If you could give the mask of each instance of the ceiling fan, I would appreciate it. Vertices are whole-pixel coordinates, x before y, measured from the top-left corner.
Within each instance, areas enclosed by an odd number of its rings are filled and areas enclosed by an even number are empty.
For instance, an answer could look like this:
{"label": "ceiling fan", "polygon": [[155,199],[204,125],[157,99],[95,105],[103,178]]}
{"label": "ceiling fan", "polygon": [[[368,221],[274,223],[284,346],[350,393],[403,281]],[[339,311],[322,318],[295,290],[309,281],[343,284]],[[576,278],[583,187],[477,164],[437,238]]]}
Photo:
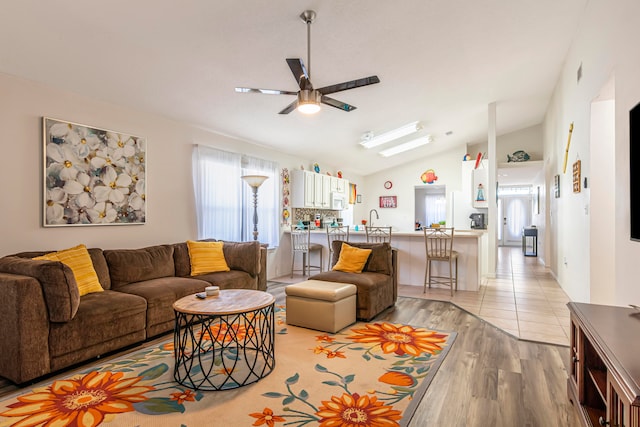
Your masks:
{"label": "ceiling fan", "polygon": [[307,26],[307,67],[305,67],[303,60],[299,58],[287,58],[286,61],[294,76],[299,86],[300,90],[296,92],[283,90],[263,89],[240,87],[236,87],[235,91],[241,93],[258,93],[276,95],[296,95],[298,98],[278,113],[281,114],[287,114],[296,109],[301,112],[307,114],[312,114],[320,111],[320,102],[347,112],[353,111],[356,107],[325,95],[373,84],[381,82],[377,76],[372,76],[327,86],[315,90],[311,82],[310,37],[310,28],[316,16],[315,10],[306,10],[299,16]]}

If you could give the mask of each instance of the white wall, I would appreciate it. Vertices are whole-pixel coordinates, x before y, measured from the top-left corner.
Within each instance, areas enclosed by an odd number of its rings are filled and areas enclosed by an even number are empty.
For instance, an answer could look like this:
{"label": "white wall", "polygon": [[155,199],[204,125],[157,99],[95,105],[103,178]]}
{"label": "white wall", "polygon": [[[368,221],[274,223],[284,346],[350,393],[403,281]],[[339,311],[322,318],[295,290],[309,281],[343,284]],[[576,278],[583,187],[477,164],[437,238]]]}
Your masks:
{"label": "white wall", "polygon": [[[400,167],[385,170],[366,176],[363,181],[363,208],[359,212],[362,217],[354,217],[356,222],[363,218],[368,220],[370,209],[376,209],[380,216],[380,220],[373,220],[376,225],[394,225],[394,230],[409,231],[414,229],[415,221],[415,207],[414,194],[416,186],[429,186],[422,182],[420,176],[428,169],[434,169],[438,179],[433,185],[446,185],[447,199],[449,200],[450,193],[461,189],[461,164],[465,151],[464,147],[458,147],[454,149],[426,157],[404,164]],[[379,208],[379,196],[392,195],[397,196],[397,208]],[[388,190],[384,188],[385,181],[393,182],[393,187]]]}
{"label": "white wall", "polygon": [[[163,117],[97,101],[0,73],[0,146],[4,155],[0,173],[2,208],[0,212],[0,256],[27,250],[56,250],[82,243],[90,247],[113,248],[134,248],[157,244],[178,242],[197,237],[193,192],[191,158],[193,144],[204,144],[230,151],[238,152],[279,162],[280,167],[299,168],[301,164],[308,168],[312,162],[246,142],[227,137],[184,123],[176,122]],[[145,137],[147,141],[147,221],[145,225],[103,226],[42,227],[42,116],[54,118]],[[276,269],[278,259],[290,260],[290,255],[271,251],[269,261],[269,278],[281,274]],[[358,182],[362,177],[348,173],[348,168],[323,165],[323,170],[343,169],[345,179]]]}
{"label": "white wall", "polygon": [[[634,18],[640,15],[640,3],[636,0],[622,0],[614,2],[603,0],[591,0],[587,5],[580,27],[565,61],[565,65],[549,106],[543,127],[547,197],[552,190],[554,174],[561,174],[561,195],[560,199],[550,198],[549,225],[546,235],[552,269],[561,285],[573,300],[589,302],[591,298],[590,263],[598,263],[599,259],[590,257],[590,227],[608,227],[615,235],[614,253],[615,269],[608,282],[599,285],[597,299],[620,305],[640,302],[640,286],[638,282],[636,265],[640,256],[640,244],[629,240],[629,110],[640,101],[640,58],[636,53],[635,41],[640,39],[640,28]],[[612,165],[590,157],[590,152],[598,152],[589,145],[603,143],[590,140],[591,103],[613,74],[615,78],[615,144],[610,147],[615,159]],[[588,177],[592,182],[602,176],[613,176],[608,185],[615,197],[615,214],[604,223],[590,224],[589,212],[606,202],[588,191],[574,194],[571,187],[571,165],[578,157],[582,162],[582,175]],[[574,126],[566,175],[561,172],[569,125],[573,122]],[[582,63],[583,75],[581,82],[576,82],[576,71]]]}
{"label": "white wall", "polygon": [[511,155],[517,151],[522,150],[530,155],[530,160],[543,160],[542,129],[542,125],[536,125],[514,132],[502,135],[497,138],[497,163],[506,163],[508,159],[507,155]]}
{"label": "white wall", "polygon": [[[508,159],[507,155],[511,155],[517,151],[522,150],[530,155],[530,160],[543,160],[543,151],[542,135],[543,129],[541,124],[527,128],[497,136],[496,146],[496,155],[497,163],[506,163]],[[480,143],[468,144],[468,152],[474,160],[478,152],[487,152],[487,142]],[[498,123],[500,118],[500,110],[499,103],[497,107]]]}
{"label": "white wall", "polygon": [[615,194],[610,187],[610,183],[615,181],[614,173],[615,169],[614,147],[615,133],[615,100],[610,100],[594,102],[591,109],[591,157],[597,160],[598,178],[589,180],[588,189],[583,190],[590,192],[592,201],[597,200],[597,206],[590,205],[590,302],[600,304],[614,304],[616,294],[610,291],[616,284],[615,251],[615,236],[613,227],[607,225],[615,215]]}

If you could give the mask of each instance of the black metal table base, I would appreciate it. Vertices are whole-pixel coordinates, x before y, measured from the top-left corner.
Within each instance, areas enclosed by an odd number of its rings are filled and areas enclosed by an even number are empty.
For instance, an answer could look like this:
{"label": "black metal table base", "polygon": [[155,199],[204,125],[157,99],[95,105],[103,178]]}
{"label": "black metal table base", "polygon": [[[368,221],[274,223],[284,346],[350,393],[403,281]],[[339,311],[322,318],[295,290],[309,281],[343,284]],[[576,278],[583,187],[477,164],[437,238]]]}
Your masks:
{"label": "black metal table base", "polygon": [[174,378],[180,384],[195,390],[227,390],[254,383],[269,374],[275,366],[274,304],[261,309],[230,315],[209,315],[175,312],[174,351],[175,361]]}

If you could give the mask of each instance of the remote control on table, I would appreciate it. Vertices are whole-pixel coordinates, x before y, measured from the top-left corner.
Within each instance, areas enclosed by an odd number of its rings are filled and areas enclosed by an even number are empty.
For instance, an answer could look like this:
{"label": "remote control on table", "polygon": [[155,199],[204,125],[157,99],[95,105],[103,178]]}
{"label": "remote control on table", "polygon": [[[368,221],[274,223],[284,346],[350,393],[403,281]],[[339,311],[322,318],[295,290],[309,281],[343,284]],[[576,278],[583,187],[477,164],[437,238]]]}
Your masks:
{"label": "remote control on table", "polygon": [[195,294],[197,298],[204,299],[206,299],[206,292],[200,292]]}

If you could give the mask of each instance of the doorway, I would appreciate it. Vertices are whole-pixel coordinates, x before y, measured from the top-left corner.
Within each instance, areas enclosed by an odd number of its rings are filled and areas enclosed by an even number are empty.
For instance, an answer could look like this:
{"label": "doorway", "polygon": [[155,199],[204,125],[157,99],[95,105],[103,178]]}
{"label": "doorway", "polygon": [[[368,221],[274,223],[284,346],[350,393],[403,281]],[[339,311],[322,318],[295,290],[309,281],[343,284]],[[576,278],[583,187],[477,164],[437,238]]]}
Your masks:
{"label": "doorway", "polygon": [[428,227],[436,223],[443,223],[446,219],[446,185],[431,185],[429,186],[416,186],[414,195],[415,199],[415,207],[416,229],[419,222],[421,226]]}
{"label": "doorway", "polygon": [[531,222],[532,203],[531,186],[519,186],[517,187],[499,187],[498,202],[498,214],[499,222],[497,227],[498,235],[498,242],[499,246],[522,246],[522,229],[529,226]]}

